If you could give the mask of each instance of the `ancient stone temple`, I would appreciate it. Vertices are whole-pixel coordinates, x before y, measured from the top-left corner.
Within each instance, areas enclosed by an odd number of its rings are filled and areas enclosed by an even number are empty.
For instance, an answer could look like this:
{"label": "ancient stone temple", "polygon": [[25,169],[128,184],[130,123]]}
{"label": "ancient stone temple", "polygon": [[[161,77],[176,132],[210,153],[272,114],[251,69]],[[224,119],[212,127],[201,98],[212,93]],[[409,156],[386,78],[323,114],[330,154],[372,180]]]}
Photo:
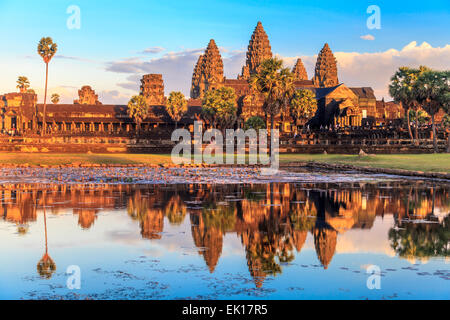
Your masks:
{"label": "ancient stone temple", "polygon": [[204,54],[199,56],[199,58],[193,72],[191,90],[191,98],[195,99],[202,98],[205,92],[216,88],[223,84],[224,80],[223,69],[223,62],[218,48],[214,40],[211,39]]}
{"label": "ancient stone temple", "polygon": [[79,99],[75,100],[74,99],[74,104],[93,105],[101,105],[101,101],[99,103],[98,96],[93,89],[89,86],[84,86],[78,91]]}
{"label": "ancient stone temple", "polygon": [[250,40],[246,57],[246,65],[243,67],[241,76],[237,78],[248,80],[252,74],[257,73],[260,65],[263,61],[272,58],[272,53],[270,44],[269,39],[263,27],[261,22],[258,22],[256,27],[252,35]]}
{"label": "ancient stone temple", "polygon": [[141,82],[140,91],[140,95],[144,97],[148,105],[165,105],[164,88],[164,84],[162,74],[147,74],[142,77]]}
{"label": "ancient stone temple", "polygon": [[315,75],[313,79],[315,87],[333,87],[339,85],[337,66],[337,61],[329,46],[327,42],[320,52],[317,59],[315,70]]}
{"label": "ancient stone temple", "polygon": [[308,76],[305,68],[303,63],[301,59],[299,58],[296,63],[292,71],[292,72],[294,75],[294,79],[295,81],[308,80]]}

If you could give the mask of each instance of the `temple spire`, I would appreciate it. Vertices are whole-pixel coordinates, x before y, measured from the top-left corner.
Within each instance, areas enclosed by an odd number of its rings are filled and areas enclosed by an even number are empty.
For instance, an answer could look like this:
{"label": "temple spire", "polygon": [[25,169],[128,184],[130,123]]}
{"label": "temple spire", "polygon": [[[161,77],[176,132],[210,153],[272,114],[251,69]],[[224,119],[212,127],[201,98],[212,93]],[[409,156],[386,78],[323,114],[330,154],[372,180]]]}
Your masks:
{"label": "temple spire", "polygon": [[206,91],[216,88],[223,83],[224,79],[223,62],[218,48],[214,40],[211,39],[203,55],[199,56],[199,58],[193,72],[191,90],[191,98],[195,99],[202,98]]}
{"label": "temple spire", "polygon": [[331,87],[339,85],[337,66],[337,61],[327,42],[320,52],[318,56],[316,65],[315,70],[315,75],[313,79],[315,87]]}
{"label": "temple spire", "polygon": [[294,75],[294,79],[297,81],[304,80],[308,80],[308,76],[305,68],[303,63],[301,59],[299,58],[296,63],[292,71],[292,72]]}
{"label": "temple spire", "polygon": [[257,73],[260,65],[263,61],[272,58],[272,53],[270,44],[269,39],[263,27],[261,22],[258,22],[256,27],[252,35],[250,40],[246,57],[246,64],[242,70],[242,74],[237,78],[248,80],[252,74]]}

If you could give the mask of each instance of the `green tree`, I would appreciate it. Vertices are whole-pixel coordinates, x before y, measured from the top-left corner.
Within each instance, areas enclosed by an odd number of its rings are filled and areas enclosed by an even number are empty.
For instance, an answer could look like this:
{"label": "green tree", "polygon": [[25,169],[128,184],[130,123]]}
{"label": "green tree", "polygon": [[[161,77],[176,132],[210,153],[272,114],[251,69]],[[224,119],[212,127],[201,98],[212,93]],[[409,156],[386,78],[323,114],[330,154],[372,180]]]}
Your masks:
{"label": "green tree", "polygon": [[58,104],[60,100],[60,95],[56,93],[55,93],[53,94],[52,94],[51,98],[51,102],[54,104]]}
{"label": "green tree", "polygon": [[266,129],[266,123],[261,117],[257,116],[251,116],[245,123],[245,130],[253,129],[257,131],[261,130],[262,129]]}
{"label": "green tree", "polygon": [[305,119],[309,119],[313,117],[316,113],[317,109],[317,102],[315,94],[312,90],[302,89],[300,90],[296,90],[293,95],[290,102],[290,113],[295,122],[296,126],[298,120]]}
{"label": "green tree", "polygon": [[186,113],[188,109],[187,102],[184,95],[180,92],[171,92],[167,101],[166,108],[167,111],[171,118],[174,120],[175,124],[175,128],[177,128],[177,124]]}
{"label": "green tree", "polygon": [[449,103],[450,95],[450,71],[435,71],[429,70],[422,73],[418,78],[414,86],[417,101],[421,104],[423,108],[431,117],[432,122],[433,140],[434,152],[438,152],[436,131],[435,116],[443,106],[446,110]]}
{"label": "green tree", "polygon": [[46,72],[45,83],[44,96],[43,119],[43,127],[42,136],[46,133],[47,124],[46,123],[46,101],[47,97],[48,75],[48,67],[49,63],[56,53],[57,51],[57,44],[53,42],[52,38],[48,37],[43,37],[38,44],[37,51],[42,58],[46,66]]}
{"label": "green tree", "polygon": [[148,116],[149,111],[149,107],[146,102],[144,97],[140,95],[136,95],[138,96],[133,96],[128,103],[128,107],[127,112],[130,117],[133,118],[136,123],[137,127],[137,131],[139,135],[140,132],[141,126],[142,121]]}
{"label": "green tree", "polygon": [[259,72],[252,75],[249,82],[252,89],[263,95],[264,99],[263,108],[267,116],[270,116],[271,130],[274,128],[275,117],[280,113],[282,109],[287,107],[294,91],[294,79],[293,75],[288,68],[284,68],[282,60],[275,58],[265,60],[261,63]]}
{"label": "green tree", "polygon": [[19,76],[17,82],[16,81],[17,85],[16,88],[20,90],[20,93],[26,93],[29,87],[30,87],[30,83],[27,77],[23,76]]}
{"label": "green tree", "polygon": [[446,216],[441,222],[429,223],[405,223],[389,230],[388,235],[391,246],[400,257],[410,259],[415,258],[424,259],[428,259],[431,257],[448,257],[450,253],[449,241],[450,237],[450,216]]}
{"label": "green tree", "polygon": [[231,127],[235,124],[237,117],[236,95],[233,88],[223,87],[218,88],[218,89],[207,91],[202,102],[202,117],[209,122],[212,127],[224,130]]}
{"label": "green tree", "polygon": [[[417,123],[422,124],[426,123],[429,119],[429,116],[425,111],[421,110],[415,110],[411,109],[409,112],[410,121],[413,121]],[[406,120],[406,116],[405,114],[405,118]]]}
{"label": "green tree", "polygon": [[[412,132],[411,128],[410,111],[412,109],[417,109],[419,105],[416,99],[416,94],[414,88],[415,83],[417,80],[420,74],[430,69],[426,67],[422,66],[418,69],[414,69],[406,67],[400,67],[391,79],[389,86],[389,92],[390,94],[396,102],[400,102],[405,110],[407,118],[407,127],[411,140],[415,141]],[[416,139],[417,137],[417,130],[416,132]]]}

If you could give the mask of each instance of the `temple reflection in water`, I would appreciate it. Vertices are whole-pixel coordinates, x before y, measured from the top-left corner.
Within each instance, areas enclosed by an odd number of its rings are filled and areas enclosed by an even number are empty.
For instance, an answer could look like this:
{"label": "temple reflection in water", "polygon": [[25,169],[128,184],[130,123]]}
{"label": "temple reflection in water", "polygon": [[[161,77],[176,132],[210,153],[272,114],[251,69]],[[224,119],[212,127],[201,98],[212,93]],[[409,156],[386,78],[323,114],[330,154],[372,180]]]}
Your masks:
{"label": "temple reflection in water", "polygon": [[432,257],[449,255],[449,219],[450,204],[447,187],[418,181],[414,183],[388,182],[373,184],[354,183],[344,184],[291,184],[275,183],[264,185],[175,185],[171,186],[145,185],[65,185],[11,184],[0,187],[2,200],[1,209],[3,220],[17,225],[19,233],[26,236],[28,225],[36,221],[38,214],[57,215],[62,212],[71,212],[78,217],[78,225],[84,229],[90,229],[95,223],[99,212],[106,210],[125,210],[131,219],[138,221],[142,238],[161,241],[165,223],[179,225],[189,220],[193,240],[211,273],[215,270],[222,253],[224,234],[235,233],[244,247],[249,271],[257,287],[261,287],[266,276],[281,273],[283,264],[293,261],[296,251],[301,252],[309,232],[313,237],[316,254],[325,270],[331,264],[340,235],[351,229],[371,229],[376,217],[393,216],[395,223],[387,234],[392,249],[401,257],[408,259],[416,258],[425,259]]}

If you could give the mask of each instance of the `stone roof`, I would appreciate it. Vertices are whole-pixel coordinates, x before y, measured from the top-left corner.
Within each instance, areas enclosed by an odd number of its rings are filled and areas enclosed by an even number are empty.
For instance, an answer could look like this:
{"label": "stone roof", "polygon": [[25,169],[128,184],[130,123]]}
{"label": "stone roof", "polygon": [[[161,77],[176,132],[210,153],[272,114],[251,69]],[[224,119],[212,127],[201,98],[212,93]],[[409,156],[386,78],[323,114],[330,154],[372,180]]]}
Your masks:
{"label": "stone roof", "polygon": [[[114,120],[113,122],[133,122],[127,113],[127,105],[93,105],[61,104],[47,104],[47,115],[48,121],[63,121],[70,122],[74,121],[85,122],[110,122]],[[143,121],[145,122],[162,123],[171,123],[173,122],[166,110],[165,106],[151,106],[151,111],[149,117]],[[180,123],[192,123],[197,115],[201,112],[201,106],[196,105],[191,102],[188,107],[188,112],[181,118]],[[43,104],[38,104],[37,106],[38,112],[43,112]]]}
{"label": "stone roof", "polygon": [[342,85],[343,84],[339,84],[339,85],[332,87],[328,87],[312,88],[316,95],[316,99],[319,100],[325,97],[334,91]]}
{"label": "stone roof", "polygon": [[351,87],[348,89],[351,89],[359,98],[372,99],[376,99],[376,97],[374,93],[374,90],[370,87]]}
{"label": "stone roof", "polygon": [[310,88],[314,87],[314,84],[312,80],[295,80],[294,83],[295,88],[297,89]]}

